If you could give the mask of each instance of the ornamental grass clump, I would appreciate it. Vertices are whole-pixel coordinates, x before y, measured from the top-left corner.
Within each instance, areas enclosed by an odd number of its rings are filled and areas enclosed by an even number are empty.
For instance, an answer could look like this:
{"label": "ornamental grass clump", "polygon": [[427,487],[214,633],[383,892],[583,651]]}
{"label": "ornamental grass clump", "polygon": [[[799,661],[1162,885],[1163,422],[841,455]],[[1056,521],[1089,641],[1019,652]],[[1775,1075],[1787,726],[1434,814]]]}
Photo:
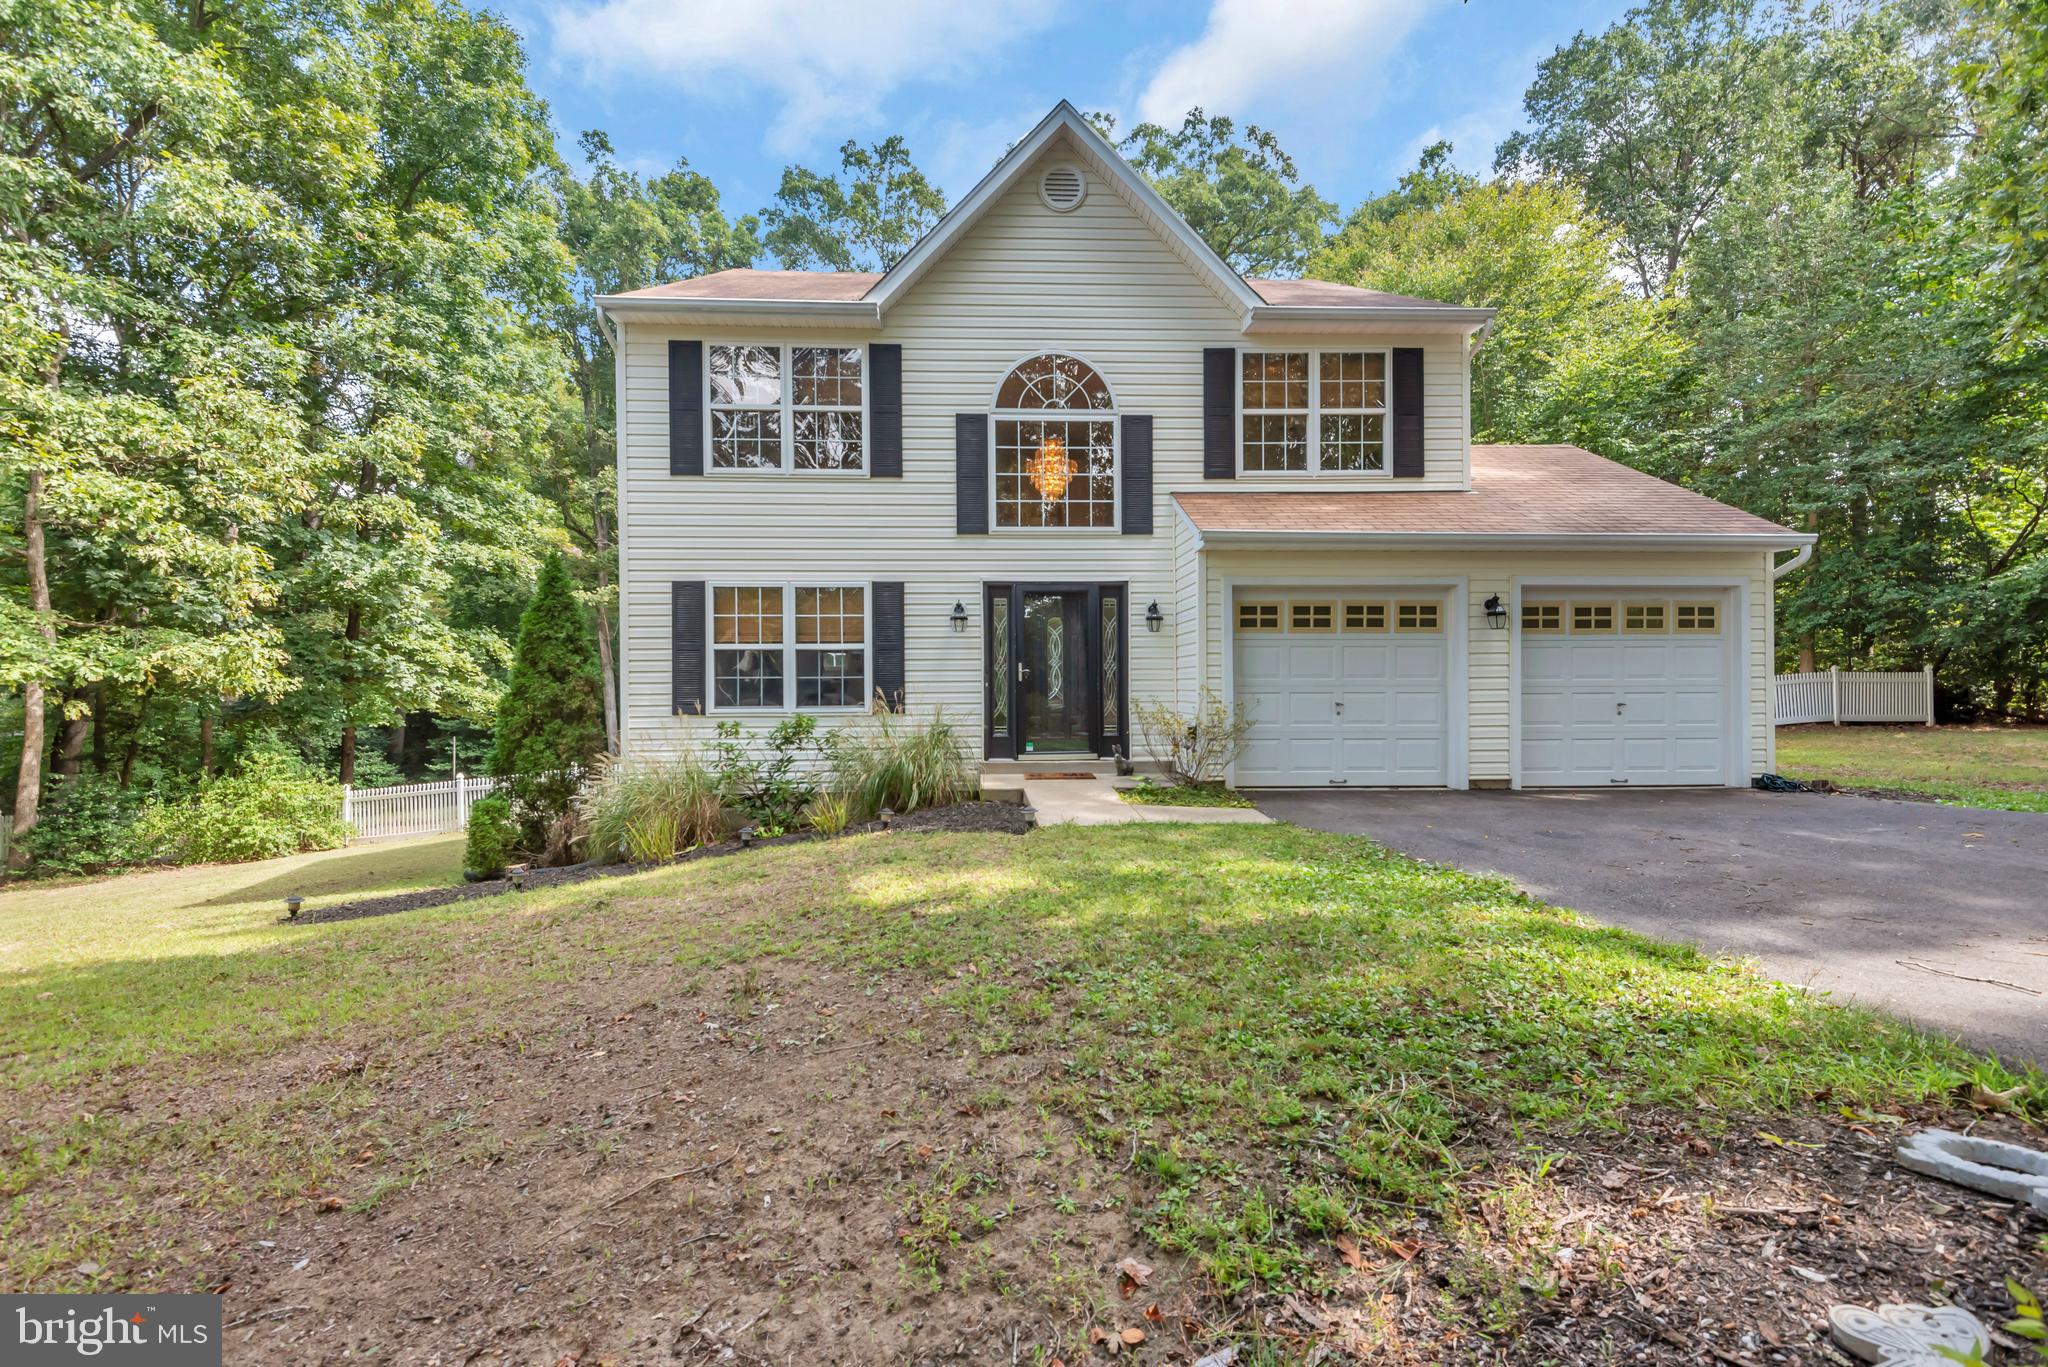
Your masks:
{"label": "ornamental grass clump", "polygon": [[970,800],[979,795],[978,775],[957,734],[938,710],[922,725],[899,722],[886,713],[878,713],[865,725],[848,727],[834,733],[829,744],[830,777],[826,791],[844,797],[849,805],[849,821],[873,820],[885,807],[901,813]]}
{"label": "ornamental grass clump", "polygon": [[591,780],[578,799],[578,808],[586,824],[591,857],[606,862],[658,862],[721,838],[724,824],[719,780],[693,756],[686,755],[621,763],[601,756]]}

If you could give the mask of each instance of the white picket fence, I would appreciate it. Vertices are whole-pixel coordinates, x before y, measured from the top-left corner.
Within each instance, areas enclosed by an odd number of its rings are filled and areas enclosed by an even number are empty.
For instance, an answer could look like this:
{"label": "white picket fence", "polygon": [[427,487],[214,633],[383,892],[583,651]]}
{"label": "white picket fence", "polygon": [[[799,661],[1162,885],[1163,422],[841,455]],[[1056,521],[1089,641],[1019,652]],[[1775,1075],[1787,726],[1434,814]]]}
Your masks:
{"label": "white picket fence", "polygon": [[359,838],[367,839],[429,835],[466,829],[470,809],[474,802],[494,792],[500,781],[489,777],[460,776],[452,780],[364,789],[343,788],[342,818],[355,826]]}
{"label": "white picket fence", "polygon": [[1869,672],[1833,670],[1776,676],[1774,686],[1774,718],[1777,725],[1871,722],[1912,723],[1934,726],[1933,670],[1931,664],[1916,672]]}

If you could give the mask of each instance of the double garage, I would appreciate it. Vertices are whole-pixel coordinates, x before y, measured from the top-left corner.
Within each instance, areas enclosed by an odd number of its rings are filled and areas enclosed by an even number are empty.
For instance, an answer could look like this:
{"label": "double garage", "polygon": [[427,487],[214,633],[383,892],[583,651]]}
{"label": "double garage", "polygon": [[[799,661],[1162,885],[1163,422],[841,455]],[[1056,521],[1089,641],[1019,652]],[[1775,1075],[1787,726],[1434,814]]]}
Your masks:
{"label": "double garage", "polygon": [[[1238,588],[1231,601],[1231,692],[1253,725],[1230,777],[1238,787],[1463,787],[1468,730],[1480,724],[1506,725],[1519,787],[1709,786],[1744,780],[1734,608],[1728,590],[1695,588],[1523,586],[1487,610],[1454,588],[1359,587]],[[1507,668],[1473,668],[1474,656]]]}

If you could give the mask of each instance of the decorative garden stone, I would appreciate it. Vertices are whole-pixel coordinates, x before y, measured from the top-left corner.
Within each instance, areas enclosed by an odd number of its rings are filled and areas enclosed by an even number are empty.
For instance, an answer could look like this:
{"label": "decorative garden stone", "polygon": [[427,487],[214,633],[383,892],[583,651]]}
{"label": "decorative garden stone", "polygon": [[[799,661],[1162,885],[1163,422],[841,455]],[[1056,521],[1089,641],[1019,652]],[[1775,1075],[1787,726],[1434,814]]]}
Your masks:
{"label": "decorative garden stone", "polygon": [[1987,1329],[1972,1313],[1956,1307],[1889,1304],[1872,1309],[1841,1304],[1830,1308],[1829,1321],[1833,1338],[1844,1350],[1877,1367],[1954,1367],[1954,1359],[1935,1351],[1942,1346],[1966,1355],[1986,1352],[1990,1342]]}
{"label": "decorative garden stone", "polygon": [[2030,1203],[2035,1209],[2048,1215],[2048,1153],[2016,1144],[1969,1136],[1943,1129],[1925,1129],[1904,1139],[1895,1151],[1898,1162],[1910,1170],[1992,1194]]}

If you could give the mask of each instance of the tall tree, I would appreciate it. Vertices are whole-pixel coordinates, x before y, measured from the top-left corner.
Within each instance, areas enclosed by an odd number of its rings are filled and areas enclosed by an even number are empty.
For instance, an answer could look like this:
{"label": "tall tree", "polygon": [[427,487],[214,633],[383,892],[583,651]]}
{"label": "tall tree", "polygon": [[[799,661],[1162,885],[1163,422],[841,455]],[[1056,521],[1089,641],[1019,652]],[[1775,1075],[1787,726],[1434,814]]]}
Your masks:
{"label": "tall tree", "polygon": [[850,139],[841,146],[841,170],[833,176],[793,165],[785,168],[774,203],[760,212],[764,245],[786,269],[827,269],[847,271],[887,271],[938,221],[946,206],[945,196],[915,167],[903,136],[893,135],[867,148]]}
{"label": "tall tree", "polygon": [[1966,92],[1973,98],[1982,132],[1980,151],[1983,167],[1976,192],[1999,250],[1992,267],[2010,280],[2012,307],[2006,326],[2009,338],[2018,343],[2026,332],[2048,326],[2048,10],[2034,0],[1969,0],[1972,20],[1969,46],[1959,72]]}
{"label": "tall tree", "polygon": [[644,178],[620,167],[603,132],[585,131],[578,143],[591,169],[581,179],[564,168],[556,171],[560,239],[569,256],[566,283],[545,318],[566,354],[575,405],[556,426],[555,458],[546,483],[591,572],[608,750],[619,751],[617,687],[611,618],[614,607],[615,402],[612,346],[594,305],[595,297],[750,264],[760,252],[753,218],[725,219],[716,186],[682,161],[664,175]]}
{"label": "tall tree", "polygon": [[1645,298],[1673,294],[1689,245],[1767,135],[1775,97],[1783,92],[1781,61],[1784,46],[1757,0],[1648,0],[1598,36],[1582,34],[1541,62],[1523,103],[1530,127],[1503,141],[1495,165],[1502,174],[1528,172],[1571,180],[1581,186],[1594,209],[1620,228],[1621,258]]}
{"label": "tall tree", "polygon": [[1308,261],[1310,276],[1499,311],[1472,365],[1473,438],[1487,442],[1575,442],[1615,458],[1643,462],[1660,452],[1686,349],[1671,324],[1670,308],[1635,296],[1613,274],[1616,229],[1593,214],[1577,187],[1561,182],[1479,181],[1452,168],[1448,143],[1430,147],[1395,190],[1361,204],[1342,231]]}
{"label": "tall tree", "polygon": [[526,849],[542,850],[552,824],[566,812],[578,786],[577,770],[590,764],[603,745],[596,659],[591,637],[563,558],[556,554],[544,563],[531,602],[522,618],[514,662],[498,711],[490,771],[505,780]]}
{"label": "tall tree", "polygon": [[[49,690],[61,693],[66,766],[76,763],[89,718],[107,716],[109,691],[278,694],[287,686],[276,630],[257,615],[273,594],[267,558],[240,530],[302,499],[306,485],[294,414],[264,389],[265,377],[294,376],[297,362],[268,307],[304,252],[294,224],[239,156],[252,140],[276,133],[273,156],[295,156],[289,121],[239,87],[241,66],[280,57],[281,36],[198,8],[21,2],[0,26],[0,85],[12,114],[0,124],[0,486],[9,492],[0,542],[14,548],[0,605],[0,678],[23,691],[24,734],[15,795],[14,833],[25,836],[38,819]],[[281,104],[298,99],[296,88],[274,92]]]}
{"label": "tall tree", "polygon": [[[1322,242],[1325,225],[1336,222],[1336,206],[1321,197],[1311,185],[1301,183],[1297,166],[1270,131],[1247,124],[1240,133],[1232,119],[1191,109],[1177,131],[1152,123],[1139,123],[1117,143],[1120,152],[1233,270],[1246,275],[1298,276],[1312,251]],[[1108,137],[1115,137],[1114,117],[1099,113],[1089,117]]]}

